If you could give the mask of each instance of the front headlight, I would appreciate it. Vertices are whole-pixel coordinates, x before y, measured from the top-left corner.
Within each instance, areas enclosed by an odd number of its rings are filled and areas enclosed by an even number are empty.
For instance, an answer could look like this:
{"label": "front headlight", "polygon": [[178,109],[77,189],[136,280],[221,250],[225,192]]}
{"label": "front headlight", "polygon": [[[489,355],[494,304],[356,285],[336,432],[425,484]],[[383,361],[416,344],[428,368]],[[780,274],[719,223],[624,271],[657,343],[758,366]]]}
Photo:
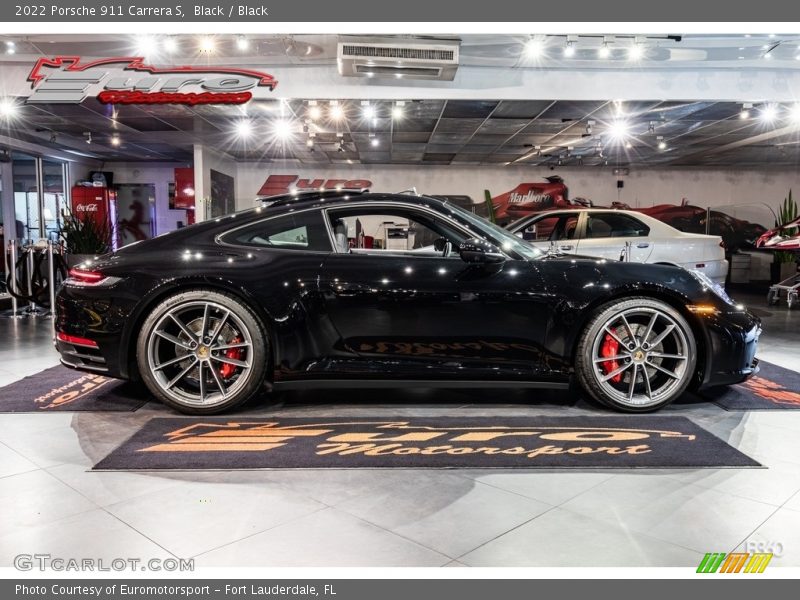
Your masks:
{"label": "front headlight", "polygon": [[704,273],[696,270],[689,270],[690,273],[705,287],[709,289],[728,304],[735,305],[735,303],[727,293],[723,286],[715,282]]}

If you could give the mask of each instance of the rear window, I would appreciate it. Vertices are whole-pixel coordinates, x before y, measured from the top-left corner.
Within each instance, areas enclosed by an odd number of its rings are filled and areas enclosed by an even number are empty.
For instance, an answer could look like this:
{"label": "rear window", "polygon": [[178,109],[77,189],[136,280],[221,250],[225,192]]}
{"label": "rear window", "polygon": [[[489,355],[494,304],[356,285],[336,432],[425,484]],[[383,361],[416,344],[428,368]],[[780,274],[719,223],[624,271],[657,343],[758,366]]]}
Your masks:
{"label": "rear window", "polygon": [[331,249],[330,238],[319,211],[314,210],[294,214],[290,214],[264,220],[223,235],[222,239],[225,243],[279,249],[329,252]]}

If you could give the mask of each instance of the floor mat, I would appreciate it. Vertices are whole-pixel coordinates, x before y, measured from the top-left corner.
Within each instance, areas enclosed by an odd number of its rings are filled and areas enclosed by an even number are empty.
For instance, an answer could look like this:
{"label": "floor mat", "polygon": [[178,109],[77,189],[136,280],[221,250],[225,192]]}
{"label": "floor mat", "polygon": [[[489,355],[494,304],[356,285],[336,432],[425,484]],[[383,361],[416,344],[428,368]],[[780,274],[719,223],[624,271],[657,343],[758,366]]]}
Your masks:
{"label": "floor mat", "polygon": [[129,383],[95,374],[82,373],[62,366],[55,366],[0,388],[0,413],[36,412],[43,413],[59,411],[111,411],[126,412],[133,411],[144,405],[149,400],[141,389]]}
{"label": "floor mat", "polygon": [[557,417],[371,418],[267,418],[251,419],[221,418],[154,418],[94,467],[98,470],[153,470],[317,468],[543,468],[754,467],[760,464],[684,417],[632,416],[606,417],[582,416]]}
{"label": "floor mat", "polygon": [[800,373],[761,360],[759,373],[748,380],[738,385],[709,389],[700,391],[699,395],[714,402],[722,408],[729,411],[752,410],[800,409]]}

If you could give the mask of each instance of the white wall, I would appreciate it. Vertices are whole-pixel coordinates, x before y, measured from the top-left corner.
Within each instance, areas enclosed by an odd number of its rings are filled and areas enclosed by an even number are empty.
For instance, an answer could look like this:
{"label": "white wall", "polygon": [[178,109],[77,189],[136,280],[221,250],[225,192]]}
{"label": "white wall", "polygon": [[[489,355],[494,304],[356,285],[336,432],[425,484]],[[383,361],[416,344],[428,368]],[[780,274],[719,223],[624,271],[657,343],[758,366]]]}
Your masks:
{"label": "white wall", "polygon": [[155,188],[155,203],[156,233],[159,234],[176,229],[178,220],[186,223],[186,210],[169,210],[168,184],[174,181],[174,168],[192,166],[185,163],[139,163],[109,162],[104,164],[101,170],[114,172],[114,184],[153,184]]}
{"label": "white wall", "polygon": [[[297,167],[291,164],[269,163],[240,163],[237,169],[237,208],[251,207],[258,190],[270,174],[297,174],[301,178],[369,179],[373,182],[373,191],[399,191],[415,186],[420,193],[469,195],[476,201],[482,201],[485,188],[495,196],[512,189],[520,183],[541,181],[545,176],[558,175],[564,178],[572,197],[587,197],[599,205],[608,205],[614,201],[624,202],[635,208],[664,203],[679,204],[683,198],[698,206],[727,207],[733,205],[765,203],[775,210],[792,188],[800,195],[800,169],[755,170],[671,168],[667,169],[631,169],[629,176],[619,177],[612,175],[611,167],[561,168],[552,171],[548,168],[499,166],[495,167],[423,166],[387,165],[383,166],[349,165],[313,168]],[[752,209],[740,207],[725,211],[742,218],[771,214],[766,208]],[[622,189],[617,188],[617,179],[625,181]]]}

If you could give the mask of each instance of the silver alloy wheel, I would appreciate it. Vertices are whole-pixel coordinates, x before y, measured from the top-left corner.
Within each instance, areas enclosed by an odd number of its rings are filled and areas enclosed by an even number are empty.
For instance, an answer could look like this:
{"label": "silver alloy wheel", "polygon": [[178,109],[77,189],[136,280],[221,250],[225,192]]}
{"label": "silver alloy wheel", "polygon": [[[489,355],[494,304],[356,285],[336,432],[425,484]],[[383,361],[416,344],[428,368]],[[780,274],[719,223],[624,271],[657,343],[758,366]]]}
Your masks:
{"label": "silver alloy wheel", "polygon": [[[620,404],[640,408],[658,404],[670,396],[676,388],[681,387],[686,377],[690,376],[687,366],[689,362],[689,344],[683,328],[672,316],[656,308],[646,307],[627,309],[613,315],[605,321],[593,343],[592,350],[593,374],[603,393]],[[617,345],[615,354],[611,356],[603,355],[603,346],[610,340]]]}
{"label": "silver alloy wheel", "polygon": [[147,341],[147,363],[156,383],[164,394],[181,405],[210,407],[224,402],[246,384],[252,372],[252,355],[253,341],[249,330],[236,314],[221,304],[208,301],[192,301],[175,306],[163,314],[155,324]]}

